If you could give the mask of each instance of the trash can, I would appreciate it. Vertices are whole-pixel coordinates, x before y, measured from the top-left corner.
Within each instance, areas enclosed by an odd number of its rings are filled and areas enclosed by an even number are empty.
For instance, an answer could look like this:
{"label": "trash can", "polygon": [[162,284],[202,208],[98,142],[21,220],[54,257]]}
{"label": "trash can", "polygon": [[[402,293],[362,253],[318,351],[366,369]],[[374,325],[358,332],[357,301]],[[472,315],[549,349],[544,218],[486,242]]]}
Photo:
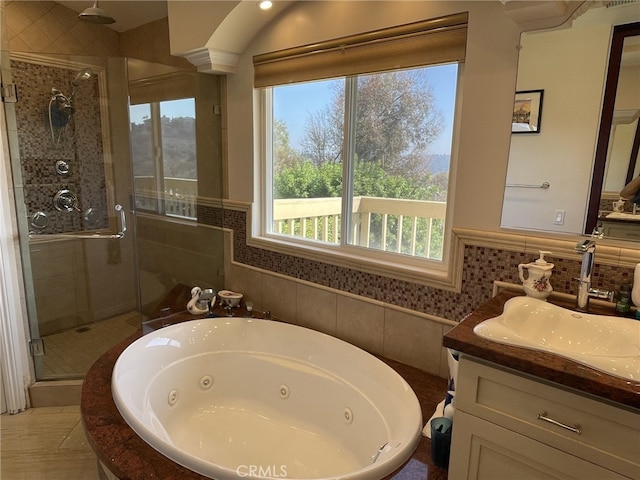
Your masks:
{"label": "trash can", "polygon": [[444,417],[436,417],[430,421],[431,429],[431,453],[432,459],[435,465],[444,468],[448,468],[450,453],[451,442],[452,424],[451,419]]}

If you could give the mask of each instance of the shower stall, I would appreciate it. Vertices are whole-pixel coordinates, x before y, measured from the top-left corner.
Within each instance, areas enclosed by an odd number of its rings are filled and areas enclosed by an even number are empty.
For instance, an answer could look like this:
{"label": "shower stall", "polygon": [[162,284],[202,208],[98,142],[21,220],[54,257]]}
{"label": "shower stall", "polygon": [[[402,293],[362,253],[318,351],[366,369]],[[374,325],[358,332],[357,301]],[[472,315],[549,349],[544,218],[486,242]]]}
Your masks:
{"label": "shower stall", "polygon": [[15,86],[15,97],[4,102],[8,128],[11,168],[31,342],[31,352],[37,380],[80,379],[104,351],[139,330],[142,321],[149,317],[166,295],[179,283],[223,289],[223,250],[221,217],[221,159],[220,78],[127,58],[36,54],[2,51],[2,84]]}

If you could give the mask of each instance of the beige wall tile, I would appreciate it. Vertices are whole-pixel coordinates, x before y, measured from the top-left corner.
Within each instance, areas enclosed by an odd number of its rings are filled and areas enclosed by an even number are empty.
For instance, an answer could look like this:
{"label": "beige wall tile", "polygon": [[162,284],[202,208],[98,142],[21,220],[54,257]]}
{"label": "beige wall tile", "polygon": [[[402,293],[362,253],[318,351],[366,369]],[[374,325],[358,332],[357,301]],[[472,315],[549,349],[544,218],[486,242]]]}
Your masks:
{"label": "beige wall tile", "polygon": [[76,292],[74,287],[75,278],[72,272],[45,279],[38,279],[34,280],[36,295],[36,302],[38,310],[38,316],[41,320],[45,319],[50,320],[61,314],[75,314],[76,308]]}
{"label": "beige wall tile", "polygon": [[297,283],[283,278],[264,274],[262,278],[263,309],[270,311],[273,316],[290,323],[294,323],[296,316],[296,295]]}
{"label": "beige wall tile", "polygon": [[49,10],[53,6],[53,2],[30,1],[28,2],[20,2],[20,8],[29,19],[31,22],[35,22],[40,18],[48,14]]}
{"label": "beige wall tile", "polygon": [[8,26],[13,33],[18,34],[22,32],[26,28],[33,23],[28,14],[23,9],[24,5],[19,2],[14,1],[7,4],[5,11]]}
{"label": "beige wall tile", "polygon": [[264,310],[264,303],[262,291],[262,274],[254,270],[241,267],[229,264],[225,269],[225,281],[228,277],[229,280],[225,282],[225,287],[230,290],[244,294],[244,301],[251,301],[254,305],[254,309],[259,310]]}
{"label": "beige wall tile", "polygon": [[7,30],[12,34],[8,37],[11,51],[70,54],[83,54],[97,56],[119,56],[119,34],[106,26],[87,23],[77,18],[77,13],[55,2],[25,1],[13,1],[6,4]]}
{"label": "beige wall tile", "polygon": [[384,307],[349,297],[342,296],[338,296],[337,300],[337,336],[342,339],[372,353],[383,354],[384,321]]}
{"label": "beige wall tile", "polygon": [[76,13],[70,9],[56,2],[55,5],[50,12],[49,15],[53,16],[63,25],[65,29],[71,28],[78,20]]}
{"label": "beige wall tile", "polygon": [[47,38],[49,42],[53,42],[61,36],[65,34],[66,30],[64,26],[57,20],[57,18],[51,15],[40,18],[34,23]]}
{"label": "beige wall tile", "polygon": [[433,374],[440,375],[443,328],[442,324],[403,312],[385,308],[384,350],[382,355],[419,368]]}
{"label": "beige wall tile", "polygon": [[335,336],[337,333],[337,295],[329,291],[302,284],[298,284],[297,288],[296,303],[297,301],[296,316],[296,324],[303,326]]}
{"label": "beige wall tile", "polygon": [[45,33],[40,30],[37,25],[31,24],[25,29],[21,38],[24,40],[32,51],[44,51],[51,42],[50,42]]}
{"label": "beige wall tile", "polygon": [[115,299],[113,279],[112,275],[108,274],[111,272],[97,272],[94,274],[90,272],[88,280],[88,285],[91,301],[91,305],[96,316],[104,318],[104,314],[100,313],[110,311],[114,308]]}
{"label": "beige wall tile", "polygon": [[72,250],[58,246],[54,244],[43,244],[31,247],[31,259],[33,267],[33,273],[34,279],[42,279],[57,276],[64,274],[72,274],[76,271],[74,262],[75,254]]}

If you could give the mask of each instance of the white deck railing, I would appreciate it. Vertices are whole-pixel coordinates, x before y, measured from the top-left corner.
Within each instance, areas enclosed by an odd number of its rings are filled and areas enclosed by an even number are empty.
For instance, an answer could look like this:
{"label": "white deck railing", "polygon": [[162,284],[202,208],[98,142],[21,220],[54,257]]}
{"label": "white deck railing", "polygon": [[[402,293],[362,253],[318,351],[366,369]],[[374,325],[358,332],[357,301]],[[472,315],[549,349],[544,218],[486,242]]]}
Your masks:
{"label": "white deck railing", "polygon": [[193,219],[197,218],[196,217],[197,180],[168,177],[164,178],[164,190],[163,195],[158,195],[158,186],[154,177],[148,176],[134,176],[134,185],[136,200],[136,208],[144,210],[149,210],[157,213]]}
{"label": "white deck railing", "polygon": [[[446,210],[446,202],[426,201],[371,197],[353,197],[353,243],[360,246],[430,258],[439,258],[441,254],[440,248],[434,244],[437,239],[441,239]],[[341,208],[341,198],[311,198],[309,199],[279,199],[274,201],[273,216],[275,232],[337,244],[340,242]],[[395,241],[387,242],[390,236],[395,237]]]}
{"label": "white deck railing", "polygon": [[[353,198],[353,243],[359,246],[429,258],[440,258],[441,246],[436,241],[442,237],[447,202],[411,200],[362,196]],[[274,232],[338,244],[341,237],[341,198],[331,197],[327,198],[279,199],[274,201],[273,212]],[[164,178],[164,195],[158,195],[155,178],[146,176],[135,176],[136,208],[174,216],[196,219],[197,180],[174,178]]]}

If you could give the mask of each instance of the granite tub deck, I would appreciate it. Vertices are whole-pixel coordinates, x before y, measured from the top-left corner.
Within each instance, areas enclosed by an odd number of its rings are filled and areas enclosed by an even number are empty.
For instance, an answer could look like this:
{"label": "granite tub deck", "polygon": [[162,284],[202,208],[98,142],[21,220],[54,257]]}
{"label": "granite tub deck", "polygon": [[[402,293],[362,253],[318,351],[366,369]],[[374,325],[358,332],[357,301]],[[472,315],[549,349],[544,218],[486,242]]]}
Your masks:
{"label": "granite tub deck", "polygon": [[[111,380],[113,368],[118,357],[127,346],[141,336],[142,330],[111,349],[96,361],[87,374],[83,386],[81,398],[81,412],[83,423],[87,437],[99,460],[119,479],[141,480],[145,479],[164,480],[201,480],[206,478],[179,465],[160,454],[141,439],[128,425],[120,414],[113,400],[111,388]],[[424,372],[418,369],[388,359],[380,358],[397,371],[411,385],[417,396],[420,403],[424,423],[430,418],[439,402],[442,401],[446,392],[447,380]],[[430,452],[431,445],[429,439],[421,437],[420,443],[410,460],[400,469],[385,479],[404,480],[446,480],[448,470],[435,466],[432,462]],[[168,310],[166,306],[162,306],[164,316],[144,325],[146,329],[198,318],[178,309]],[[182,299],[182,295],[178,295],[172,299]]]}
{"label": "granite tub deck", "polygon": [[[519,347],[500,344],[482,338],[474,334],[473,328],[484,320],[500,315],[507,300],[521,294],[506,291],[501,293],[477,309],[468,317],[444,336],[443,345],[468,355],[577,390],[581,392],[636,409],[640,409],[640,382],[627,380],[604,373],[568,359],[549,353]],[[594,305],[589,309],[591,313],[614,315],[614,307]],[[549,298],[551,302],[569,309],[573,308],[573,302],[558,298]]]}

